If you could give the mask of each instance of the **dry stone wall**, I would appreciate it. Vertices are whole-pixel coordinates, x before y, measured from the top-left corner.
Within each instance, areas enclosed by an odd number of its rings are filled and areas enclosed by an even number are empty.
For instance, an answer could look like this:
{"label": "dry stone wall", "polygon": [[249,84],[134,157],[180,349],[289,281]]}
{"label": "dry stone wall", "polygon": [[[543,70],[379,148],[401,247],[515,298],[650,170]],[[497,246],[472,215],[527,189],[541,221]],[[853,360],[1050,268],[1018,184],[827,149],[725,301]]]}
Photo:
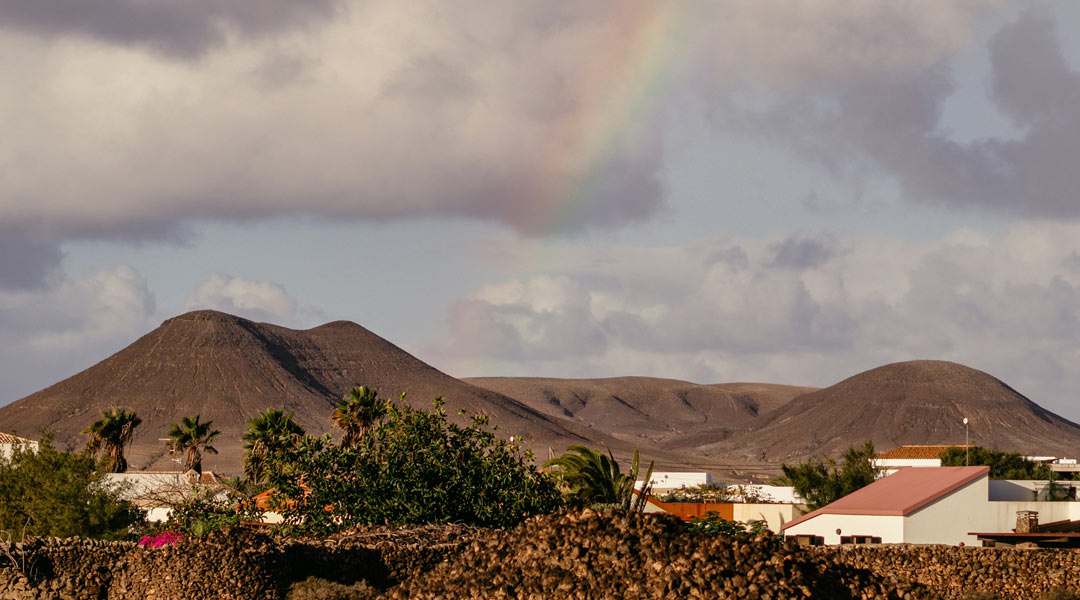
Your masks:
{"label": "dry stone wall", "polygon": [[588,511],[535,518],[510,531],[490,531],[449,526],[405,531],[376,527],[321,541],[279,540],[251,530],[230,530],[156,549],[143,549],[132,543],[69,539],[34,540],[22,545],[0,545],[0,600],[186,600],[190,598],[218,598],[230,600],[274,600],[286,598],[295,582],[324,580],[366,591],[356,598],[730,598],[891,598],[902,599],[1013,598],[1038,599],[1054,589],[1080,588],[1080,551],[908,546],[802,548],[769,535],[752,538],[712,537],[690,532],[679,520],[661,515],[603,515]]}

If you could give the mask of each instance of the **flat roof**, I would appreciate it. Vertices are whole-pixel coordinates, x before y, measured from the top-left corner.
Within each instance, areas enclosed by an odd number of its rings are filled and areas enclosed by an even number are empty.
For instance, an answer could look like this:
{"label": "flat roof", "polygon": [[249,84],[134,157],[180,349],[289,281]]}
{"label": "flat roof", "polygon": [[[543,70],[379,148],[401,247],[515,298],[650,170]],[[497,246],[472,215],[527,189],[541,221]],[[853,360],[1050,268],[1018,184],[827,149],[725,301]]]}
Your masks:
{"label": "flat roof", "polygon": [[822,514],[876,515],[883,516],[905,516],[958,489],[982,477],[988,476],[989,466],[970,466],[966,467],[926,467],[902,469],[891,475],[882,478],[823,507],[787,523],[782,528],[783,530]]}

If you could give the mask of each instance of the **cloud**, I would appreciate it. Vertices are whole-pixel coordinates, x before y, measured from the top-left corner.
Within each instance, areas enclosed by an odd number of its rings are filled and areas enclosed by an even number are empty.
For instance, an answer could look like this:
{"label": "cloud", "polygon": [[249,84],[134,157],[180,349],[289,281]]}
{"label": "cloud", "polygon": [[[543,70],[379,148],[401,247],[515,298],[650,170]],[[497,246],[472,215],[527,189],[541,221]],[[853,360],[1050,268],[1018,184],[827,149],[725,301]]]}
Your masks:
{"label": "cloud", "polygon": [[27,289],[39,290],[44,288],[56,274],[62,258],[62,252],[57,244],[48,240],[41,240],[18,229],[0,226],[0,291]]}
{"label": "cloud", "polygon": [[[898,147],[894,138],[923,139],[948,84],[934,78],[941,64],[972,39],[972,30],[988,3],[911,2],[900,6],[832,1],[799,7],[755,0],[721,6],[705,3],[605,2],[572,4],[460,2],[450,12],[436,2],[320,2],[300,4],[255,0],[210,3],[150,3],[133,0],[92,0],[88,3],[16,0],[0,7],[0,53],[9,58],[0,67],[7,93],[0,92],[0,221],[40,227],[47,242],[78,238],[143,239],[174,234],[183,224],[208,220],[237,221],[303,215],[333,220],[468,219],[495,222],[532,236],[640,223],[668,210],[663,182],[668,118],[696,102],[703,106],[721,129],[741,127],[782,136],[786,146],[804,148],[808,156],[859,155],[914,182],[922,147]],[[756,89],[776,110],[748,115],[737,99]]]}
{"label": "cloud", "polygon": [[296,319],[298,304],[285,290],[281,285],[270,281],[255,281],[214,272],[190,295],[185,304],[184,310],[213,309],[259,321],[271,322],[277,324],[290,324]]}
{"label": "cloud", "polygon": [[1071,366],[1080,360],[1080,269],[1075,258],[1080,250],[1080,224],[1026,222],[992,235],[960,229],[940,239],[921,241],[850,238],[834,242],[850,251],[828,253],[797,269],[776,262],[777,249],[797,238],[712,238],[677,248],[621,248],[561,243],[548,249],[553,256],[577,255],[542,275],[483,286],[456,304],[448,313],[450,338],[428,348],[435,364],[455,375],[517,375],[583,377],[639,375],[686,378],[704,383],[745,380],[827,386],[862,370],[891,362],[923,358],[952,360],[988,371],[1050,409],[1077,417],[1066,390],[1080,386],[1080,377]]}
{"label": "cloud", "polygon": [[221,0],[209,3],[184,0],[177,2],[149,2],[142,0],[8,0],[0,4],[0,28],[31,33],[49,38],[61,38],[68,35],[91,38],[113,44],[141,47],[173,58],[195,59],[211,49],[225,44],[230,34],[253,36],[277,33],[333,15],[336,4],[335,0],[316,0],[298,3],[275,0]]}
{"label": "cloud", "polygon": [[5,342],[0,349],[0,403],[16,399],[73,374],[73,369],[86,367],[128,344],[155,324],[155,301],[142,276],[130,267],[122,265],[109,269],[91,270],[80,279],[58,279],[42,290],[0,291],[0,334]]}

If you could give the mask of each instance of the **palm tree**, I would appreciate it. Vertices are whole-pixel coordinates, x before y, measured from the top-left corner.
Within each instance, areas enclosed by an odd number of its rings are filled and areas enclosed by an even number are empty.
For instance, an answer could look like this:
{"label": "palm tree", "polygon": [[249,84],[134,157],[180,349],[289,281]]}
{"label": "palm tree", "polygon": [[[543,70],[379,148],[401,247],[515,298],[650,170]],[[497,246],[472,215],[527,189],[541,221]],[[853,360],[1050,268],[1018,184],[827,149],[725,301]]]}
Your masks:
{"label": "palm tree", "polygon": [[183,417],[180,424],[173,424],[168,435],[170,453],[185,452],[184,471],[193,469],[197,472],[201,473],[202,452],[213,454],[218,454],[218,450],[209,444],[220,435],[220,431],[211,429],[213,421],[200,422],[201,414],[194,417]]}
{"label": "palm tree", "polygon": [[337,403],[336,408],[329,418],[343,430],[341,446],[347,448],[353,447],[367,431],[373,423],[386,413],[386,402],[377,399],[377,391],[362,386],[352,388],[341,401]]}
{"label": "palm tree", "polygon": [[243,437],[245,441],[244,470],[245,477],[256,483],[260,482],[266,477],[267,458],[272,454],[294,448],[305,433],[303,428],[292,420],[294,413],[286,413],[282,410],[270,408],[257,417],[248,421],[248,430]]}
{"label": "palm tree", "polygon": [[118,407],[111,410],[102,410],[102,419],[93,423],[82,432],[88,436],[87,449],[92,455],[102,454],[105,458],[107,467],[110,472],[121,473],[127,470],[127,462],[124,456],[124,449],[132,442],[134,428],[141,424],[141,419],[134,413]]}
{"label": "palm tree", "polygon": [[648,483],[652,475],[654,464],[650,463],[645,476],[646,483],[635,502],[633,493],[640,465],[638,451],[635,449],[630,472],[626,474],[621,473],[620,466],[608,449],[607,455],[582,445],[572,445],[567,448],[568,451],[561,456],[550,459],[544,464],[544,468],[559,467],[558,475],[569,485],[564,496],[582,505],[603,504],[610,504],[626,510],[643,511],[650,487]]}

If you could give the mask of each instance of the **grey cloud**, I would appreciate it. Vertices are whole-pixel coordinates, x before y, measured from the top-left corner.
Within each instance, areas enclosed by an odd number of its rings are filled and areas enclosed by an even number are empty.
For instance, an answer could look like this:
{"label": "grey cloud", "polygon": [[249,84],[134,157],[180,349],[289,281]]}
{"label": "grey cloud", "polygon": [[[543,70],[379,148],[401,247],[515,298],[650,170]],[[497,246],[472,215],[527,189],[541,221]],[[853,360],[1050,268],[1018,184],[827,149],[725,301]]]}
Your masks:
{"label": "grey cloud", "polygon": [[50,282],[59,268],[62,254],[58,244],[48,239],[42,239],[12,227],[0,227],[0,291],[9,290],[39,290],[45,288]]}
{"label": "grey cloud", "polygon": [[144,47],[175,58],[191,59],[224,42],[230,30],[245,35],[270,34],[331,16],[338,4],[338,0],[315,0],[300,2],[290,2],[286,0],[217,0],[213,1],[179,0],[171,2],[161,2],[150,0],[6,0],[0,3],[0,28],[19,31],[28,31],[49,37],[71,35],[84,36],[115,44]]}
{"label": "grey cloud", "polygon": [[772,267],[797,270],[818,268],[828,262],[838,251],[830,240],[793,236],[770,246],[770,252],[772,256],[769,263]]}
{"label": "grey cloud", "polygon": [[939,129],[943,106],[955,87],[946,62],[898,75],[863,73],[819,91],[835,103],[833,110],[819,110],[820,99],[808,100],[793,96],[782,99],[769,113],[743,116],[742,125],[793,144],[802,154],[839,177],[856,180],[869,169],[895,177],[908,201],[950,207],[971,207],[1030,217],[1080,217],[1075,191],[1080,188],[1080,172],[1073,163],[1080,152],[1080,74],[1070,68],[1062,53],[1054,24],[1041,13],[1028,11],[994,35],[989,44],[993,99],[1004,112],[1025,130],[1018,139],[983,138],[965,144],[952,140]]}

